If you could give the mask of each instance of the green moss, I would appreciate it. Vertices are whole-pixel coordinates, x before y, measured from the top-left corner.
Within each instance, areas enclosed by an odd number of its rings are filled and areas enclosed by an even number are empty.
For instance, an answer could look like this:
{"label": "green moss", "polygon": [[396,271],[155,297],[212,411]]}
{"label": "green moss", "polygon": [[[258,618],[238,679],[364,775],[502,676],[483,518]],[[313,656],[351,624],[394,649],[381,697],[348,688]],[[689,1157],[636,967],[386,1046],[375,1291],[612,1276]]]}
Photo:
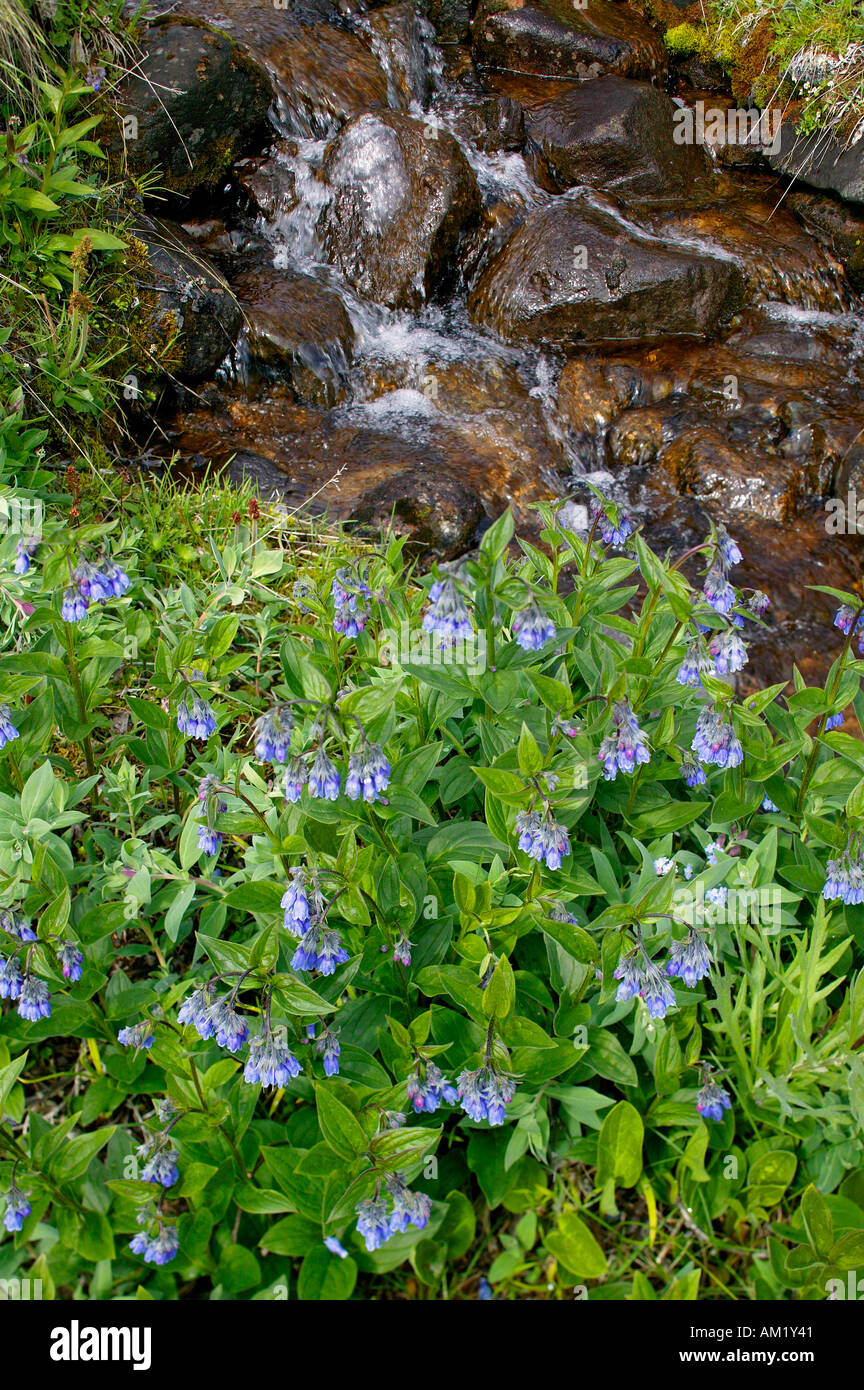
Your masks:
{"label": "green moss", "polygon": [[689,57],[701,52],[706,47],[707,35],[705,30],[701,30],[692,24],[686,22],[667,30],[664,36],[664,41],[673,59],[681,59]]}

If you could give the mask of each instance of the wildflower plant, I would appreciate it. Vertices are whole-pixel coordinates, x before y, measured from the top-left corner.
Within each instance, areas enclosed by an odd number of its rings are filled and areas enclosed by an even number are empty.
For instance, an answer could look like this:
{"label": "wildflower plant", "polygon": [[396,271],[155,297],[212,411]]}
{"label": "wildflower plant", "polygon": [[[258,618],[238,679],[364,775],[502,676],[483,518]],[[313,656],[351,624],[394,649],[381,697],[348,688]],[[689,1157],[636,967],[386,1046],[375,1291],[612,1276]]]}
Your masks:
{"label": "wildflower plant", "polygon": [[[864,883],[864,758],[851,722],[862,715],[856,595],[833,595],[852,615],[824,633],[838,650],[825,687],[743,687],[740,666],[766,607],[732,581],[742,553],[722,531],[687,556],[658,558],[628,519],[599,509],[587,541],[543,506],[537,542],[515,538],[509,512],[488,528],[474,557],[426,578],[411,572],[395,539],[356,555],[340,540],[303,565],[261,526],[215,538],[205,582],[162,581],[132,521],[47,530],[25,568],[10,537],[0,544],[8,657],[0,674],[0,1181],[8,1239],[24,1250],[47,1228],[56,1233],[38,1258],[56,1284],[83,1277],[93,1296],[171,1298],[195,1280],[227,1297],[345,1298],[405,1263],[433,1289],[471,1248],[481,1207],[530,1216],[558,1287],[604,1279],[623,1296],[657,1296],[616,1262],[606,1225],[629,1188],[661,1219],[682,1200],[702,1228],[765,1228],[766,1213],[814,1183],[833,1194],[864,1165],[861,1062],[852,1046],[864,1030],[859,879]],[[403,623],[438,636],[453,661],[382,659],[378,635]],[[785,1297],[807,1279],[780,1255],[746,1275],[758,1297]],[[77,1077],[64,1107],[41,1115],[33,1085],[50,1057]],[[732,911],[739,897],[770,890],[781,903],[778,922]],[[453,645],[477,631],[485,635],[486,669],[463,663]],[[571,1164],[591,1175],[562,1201],[555,1185]]]}

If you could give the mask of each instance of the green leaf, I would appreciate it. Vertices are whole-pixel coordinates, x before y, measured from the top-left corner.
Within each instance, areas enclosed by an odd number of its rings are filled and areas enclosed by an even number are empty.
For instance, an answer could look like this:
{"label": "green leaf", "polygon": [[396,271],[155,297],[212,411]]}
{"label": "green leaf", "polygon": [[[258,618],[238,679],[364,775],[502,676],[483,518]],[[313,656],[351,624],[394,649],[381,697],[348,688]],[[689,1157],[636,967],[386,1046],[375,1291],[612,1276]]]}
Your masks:
{"label": "green leaf", "polygon": [[801,1201],[801,1212],[810,1242],[813,1247],[822,1258],[826,1258],[834,1242],[834,1233],[833,1222],[830,1211],[824,1197],[811,1183],[804,1192]]}
{"label": "green leaf", "polygon": [[576,1278],[600,1278],[607,1270],[606,1256],[585,1222],[575,1212],[569,1211],[561,1215],[557,1228],[545,1236],[545,1244],[550,1253]]}
{"label": "green leaf", "polygon": [[71,1181],[80,1177],[86,1172],[92,1160],[104,1146],[115,1132],[115,1126],[109,1126],[97,1131],[79,1136],[68,1141],[53,1159],[51,1165],[52,1176],[60,1183]]}
{"label": "green leaf", "polygon": [[629,1102],[621,1101],[610,1110],[603,1121],[598,1140],[598,1160],[597,1185],[602,1188],[609,1182],[628,1188],[636,1186],[642,1172],[642,1149],[644,1137],[644,1126],[641,1116]]}
{"label": "green leaf", "polygon": [[342,1158],[353,1159],[367,1151],[369,1141],[364,1131],[350,1110],[337,1099],[326,1085],[316,1085],[315,1090],[318,1118],[321,1131],[329,1147]]}
{"label": "green leaf", "polygon": [[307,1254],[302,1263],[298,1277],[297,1296],[300,1301],[346,1301],[354,1291],[357,1277],[357,1266],[351,1257],[342,1258],[330,1252],[321,1244]]}

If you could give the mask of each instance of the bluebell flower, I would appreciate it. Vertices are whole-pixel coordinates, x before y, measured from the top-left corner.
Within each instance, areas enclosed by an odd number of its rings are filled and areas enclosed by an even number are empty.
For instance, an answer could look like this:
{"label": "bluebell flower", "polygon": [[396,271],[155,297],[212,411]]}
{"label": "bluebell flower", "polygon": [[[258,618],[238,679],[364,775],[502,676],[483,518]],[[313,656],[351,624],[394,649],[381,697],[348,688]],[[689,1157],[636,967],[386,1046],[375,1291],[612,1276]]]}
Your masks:
{"label": "bluebell flower", "polygon": [[338,570],[331,586],[331,594],[335,607],[334,630],[351,638],[359,636],[364,630],[370,615],[363,601],[371,599],[371,591],[364,577],[346,568]]}
{"label": "bluebell flower", "polygon": [[684,940],[671,942],[669,948],[669,958],[666,965],[667,975],[682,979],[687,987],[694,988],[699,980],[708,975],[712,962],[711,951],[703,939],[692,928]]}
{"label": "bluebell flower", "polygon": [[477,1299],[480,1301],[492,1301],[494,1296],[491,1284],[486,1276],[481,1276],[478,1284]]}
{"label": "bluebell flower", "polygon": [[342,1259],[347,1258],[348,1253],[344,1248],[336,1237],[325,1237],[323,1242],[328,1251]]}
{"label": "bluebell flower", "polygon": [[620,983],[615,997],[619,1003],[638,996],[643,999],[652,1018],[663,1019],[667,1011],[675,1002],[674,992],[667,982],[658,966],[650,960],[642,947],[620,958],[613,975]]}
{"label": "bluebell flower", "polygon": [[284,1087],[292,1079],[300,1074],[301,1066],[298,1060],[291,1052],[282,1032],[274,1034],[267,1026],[250,1040],[248,1058],[244,1070],[244,1081],[248,1084],[260,1083],[266,1087]]}
{"label": "bluebell flower", "polygon": [[0,998],[14,1000],[19,998],[24,979],[19,963],[15,956],[6,959],[0,955]]}
{"label": "bluebell flower", "polygon": [[696,687],[701,687],[701,674],[706,668],[707,664],[704,659],[700,657],[695,643],[690,643],[687,648],[684,659],[678,670],[676,679],[681,685]]}
{"label": "bluebell flower", "polygon": [[217,723],[214,712],[208,702],[192,692],[185,692],[179,701],[176,716],[176,726],[180,733],[204,742],[216,731]]}
{"label": "bluebell flower", "polygon": [[22,1230],[24,1220],[31,1214],[32,1208],[30,1203],[22,1191],[13,1183],[5,1194],[6,1207],[4,1217],[4,1227],[10,1234]]}
{"label": "bluebell flower", "polygon": [[615,704],[612,715],[612,727],[603,740],[597,755],[599,760],[604,766],[604,780],[615,780],[618,770],[631,775],[638,764],[647,764],[650,760],[650,754],[645,737],[631,708],[629,701],[625,699]]}
{"label": "bluebell flower", "polygon": [[348,961],[348,953],[342,946],[338,933],[334,930],[326,927],[323,922],[315,922],[303,936],[291,962],[292,968],[296,971],[308,971],[317,970],[324,975],[332,975],[337,965]]}
{"label": "bluebell flower", "polygon": [[742,562],[742,553],[737,543],[721,525],[718,529],[718,539],[719,549],[723,564],[727,567],[736,566]]}
{"label": "bluebell flower", "polygon": [[311,923],[310,908],[305,875],[302,869],[292,869],[292,878],[281,900],[283,911],[283,926],[295,937],[302,937],[308,929]]}
{"label": "bluebell flower", "polygon": [[828,861],[826,879],[823,889],[823,898],[827,901],[839,900],[848,905],[859,905],[864,902],[864,865],[861,861],[860,856],[853,858],[850,845],[839,858]]}
{"label": "bluebell flower", "polygon": [[210,827],[204,821],[198,824],[198,849],[206,854],[215,856],[219,854],[223,837],[221,833]]}
{"label": "bluebell flower", "polygon": [[339,1074],[339,1061],[341,1049],[337,1033],[326,1027],[320,1038],[316,1040],[315,1047],[316,1053],[323,1057],[323,1071],[329,1077]]}
{"label": "bluebell flower", "polygon": [[210,1007],[209,1018],[214,1030],[217,1044],[233,1053],[238,1051],[248,1037],[249,1033],[247,1020],[235,1010],[233,995],[222,999],[216,999]]}
{"label": "bluebell flower", "polygon": [[130,1250],[142,1256],[145,1262],[161,1266],[167,1264],[176,1256],[179,1246],[177,1227],[160,1224],[156,1236],[149,1236],[142,1233],[136,1234],[129,1243]]}
{"label": "bluebell flower", "polygon": [[692,749],[702,762],[716,765],[722,768],[735,768],[742,762],[743,756],[742,746],[735,733],[732,725],[714,706],[707,706],[700,714],[697,720],[696,730],[692,744]]}
{"label": "bluebell flower", "polygon": [[124,1046],[129,1046],[137,1051],[142,1049],[146,1050],[153,1046],[154,1038],[154,1032],[151,1024],[146,1020],[136,1024],[125,1027],[118,1032],[118,1042]]}
{"label": "bluebell flower", "polygon": [[49,1018],[51,1014],[50,993],[47,985],[41,979],[27,975],[24,979],[19,995],[17,1013],[24,1019],[33,1022]]}
{"label": "bluebell flower", "polygon": [[357,1231],[364,1239],[367,1252],[373,1252],[381,1247],[391,1236],[390,1215],[387,1202],[380,1197],[365,1199],[356,1205],[357,1218]]}
{"label": "bluebell flower", "polygon": [[750,613],[755,617],[760,617],[764,615],[771,606],[771,601],[768,595],[761,591],[755,590],[750,595],[747,602],[747,606]]}
{"label": "bluebell flower", "polygon": [[381,793],[387,789],[391,774],[391,766],[381,747],[374,744],[364,744],[361,749],[350,755],[345,785],[345,793],[351,801],[362,797],[365,802],[370,803],[382,799]]}
{"label": "bluebell flower", "polygon": [[61,606],[61,615],[64,621],[71,623],[77,623],[83,620],[88,610],[89,602],[76,588],[69,586],[64,591]]}
{"label": "bluebell flower", "polygon": [[422,619],[422,630],[436,634],[442,647],[452,647],[458,641],[470,638],[473,630],[468,609],[452,578],[448,577],[434,584],[429,594],[429,605]]}
{"label": "bluebell flower", "polygon": [[406,969],[410,967],[411,963],[411,954],[412,944],[406,935],[402,933],[395,944],[393,950],[393,958],[395,963],[400,964]]}
{"label": "bluebell flower", "polygon": [[491,1126],[498,1126],[504,1123],[506,1116],[506,1106],[512,1101],[516,1091],[515,1081],[488,1064],[476,1070],[463,1070],[457,1078],[457,1095],[462,1108],[469,1117],[477,1122],[487,1120]]}
{"label": "bluebell flower", "polygon": [[743,669],[747,661],[747,648],[735,630],[731,629],[714,638],[710,645],[710,651],[714,661],[715,674],[719,676],[727,674],[733,674]]}
{"label": "bluebell flower", "polygon": [[522,811],[517,815],[515,826],[519,838],[518,845],[520,849],[538,862],[545,862],[549,869],[555,871],[561,867],[562,858],[570,853],[569,837],[565,828],[553,820],[548,813],[543,818],[535,811]]}
{"label": "bluebell flower", "polygon": [[688,757],[683,757],[681,765],[681,774],[689,788],[694,788],[705,785],[707,781],[707,777],[704,771],[695,760]]}
{"label": "bluebell flower", "polygon": [[202,988],[195,989],[184,1001],[179,1008],[177,1017],[181,1026],[193,1026],[204,1041],[213,1036],[215,1028],[209,1012],[214,998],[213,986],[207,985]]}
{"label": "bluebell flower", "polygon": [[399,1174],[392,1174],[386,1178],[385,1185],[393,1200],[393,1205],[390,1217],[390,1234],[404,1234],[411,1225],[421,1230],[426,1227],[431,1210],[431,1199],[426,1195],[410,1191]]}
{"label": "bluebell flower", "polygon": [[599,518],[598,527],[602,540],[606,546],[623,546],[632,534],[633,530],[632,524],[628,515],[624,513],[619,513],[617,523],[603,508],[596,506],[593,513],[595,518]]}
{"label": "bluebell flower", "polygon": [[537,651],[555,638],[557,629],[550,617],[536,603],[532,603],[514,614],[511,625],[513,633],[518,645],[525,651]]}
{"label": "bluebell flower", "polygon": [[309,771],[307,788],[310,796],[327,800],[334,801],[338,798],[341,782],[340,773],[321,747],[318,752]]}
{"label": "bluebell flower", "polygon": [[0,914],[0,930],[23,943],[29,943],[37,941],[37,934],[33,928],[30,919],[15,909],[1,909]]}
{"label": "bluebell flower", "polygon": [[300,801],[303,789],[307,781],[307,771],[302,758],[296,757],[289,761],[285,771],[284,792],[287,801],[294,804]]}
{"label": "bluebell flower", "polygon": [[706,576],[703,587],[704,598],[719,613],[725,615],[729,614],[734,606],[736,601],[735,591],[729,582],[723,570],[716,564],[711,566]]}
{"label": "bluebell flower", "polygon": [[69,940],[64,940],[58,948],[58,958],[63,976],[74,984],[81,979],[83,964],[83,955],[76,942]]}
{"label": "bluebell flower", "polygon": [[227,804],[219,795],[220,789],[220,779],[213,774],[206,774],[199,783],[197,794],[197,799],[202,806],[207,806],[216,814],[224,814],[227,809]]}
{"label": "bluebell flower", "polygon": [[864,612],[860,613],[856,621],[856,610],[843,603],[837,611],[832,624],[847,636],[852,630],[853,622],[856,634],[864,625]]}
{"label": "bluebell flower", "polygon": [[129,576],[113,562],[105,559],[89,575],[89,590],[84,590],[90,599],[100,602],[103,606],[110,598],[122,596],[130,586]]}
{"label": "bluebell flower", "polygon": [[844,712],[841,712],[831,715],[825,720],[824,728],[826,732],[834,730],[842,727],[844,723]]}
{"label": "bluebell flower", "polygon": [[8,706],[4,704],[0,704],[0,748],[20,737],[18,730],[12,722],[11,716],[11,712]]}
{"label": "bluebell flower", "polygon": [[177,1163],[179,1155],[177,1151],[169,1148],[154,1148],[146,1144],[139,1147],[138,1156],[145,1161],[140,1173],[140,1180],[168,1188],[176,1184],[179,1178]]}
{"label": "bluebell flower", "polygon": [[254,723],[255,735],[254,755],[262,761],[285,763],[288,756],[294,721],[290,708],[287,704],[280,704],[257,718]]}
{"label": "bluebell flower", "polygon": [[15,574],[24,576],[30,571],[32,558],[38,549],[39,541],[37,537],[22,537],[16,543],[16,558],[13,568]]}
{"label": "bluebell flower", "polygon": [[432,1061],[419,1062],[407,1081],[406,1086],[408,1099],[416,1113],[435,1113],[442,1103],[455,1104],[459,1098],[457,1090],[442,1074],[439,1068]]}
{"label": "bluebell flower", "polygon": [[766,794],[761,804],[761,810],[766,813],[778,813],[779,809],[773,801]]}
{"label": "bluebell flower", "polygon": [[723,1111],[731,1108],[731,1098],[726,1090],[714,1082],[706,1081],[697,1094],[696,1107],[699,1114],[704,1118],[719,1122],[723,1119]]}

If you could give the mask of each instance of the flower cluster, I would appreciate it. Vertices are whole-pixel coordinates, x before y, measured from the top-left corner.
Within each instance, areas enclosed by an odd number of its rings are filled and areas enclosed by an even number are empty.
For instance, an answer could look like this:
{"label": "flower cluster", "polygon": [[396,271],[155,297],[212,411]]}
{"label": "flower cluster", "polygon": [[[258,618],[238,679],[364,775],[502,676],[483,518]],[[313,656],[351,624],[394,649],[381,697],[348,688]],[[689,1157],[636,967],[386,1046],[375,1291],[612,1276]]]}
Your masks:
{"label": "flower cluster", "polygon": [[614,515],[610,516],[605,508],[598,505],[593,509],[593,517],[599,530],[603,543],[607,546],[623,546],[634,531],[628,514],[620,513],[616,522]]}
{"label": "flower cluster", "polygon": [[254,753],[259,760],[284,764],[288,756],[294,722],[290,707],[286,704],[279,704],[256,719],[254,724],[255,736]]}
{"label": "flower cluster", "polygon": [[145,1262],[161,1266],[166,1264],[176,1257],[179,1246],[177,1227],[163,1224],[160,1220],[156,1222],[156,1228],[154,1233],[151,1220],[148,1216],[144,1216],[144,1221],[152,1229],[148,1232],[142,1231],[136,1234],[129,1243],[129,1249],[134,1253],[141,1256]]}
{"label": "flower cluster", "polygon": [[452,578],[448,576],[442,580],[434,582],[429,591],[428,598],[429,605],[422,619],[422,629],[436,635],[442,647],[454,647],[457,641],[469,639],[473,630],[468,609]]}
{"label": "flower cluster", "polygon": [[72,623],[80,622],[86,614],[92,602],[97,602],[104,606],[110,598],[119,598],[128,590],[130,583],[129,576],[106,555],[96,565],[82,559],[71,573],[71,584],[64,590],[61,608],[61,615],[65,621]]}
{"label": "flower cluster", "polygon": [[216,731],[217,725],[216,717],[210,704],[191,689],[187,689],[179,700],[176,713],[176,726],[179,732],[200,741],[205,741]]}
{"label": "flower cluster", "polygon": [[31,1214],[31,1205],[24,1193],[13,1183],[5,1194],[6,1206],[4,1216],[4,1227],[9,1232],[17,1232],[21,1230],[25,1219]]}
{"label": "flower cluster", "polygon": [[456,1088],[445,1078],[436,1064],[431,1061],[420,1061],[406,1083],[408,1099],[416,1113],[435,1113],[442,1103],[455,1104],[459,1098]]}
{"label": "flower cluster", "polygon": [[718,1122],[722,1121],[724,1111],[731,1108],[731,1098],[725,1089],[712,1080],[710,1064],[706,1063],[701,1066],[701,1085],[696,1098],[696,1110],[702,1118]]}
{"label": "flower cluster", "polygon": [[357,1231],[363,1237],[367,1251],[371,1253],[378,1249],[394,1235],[404,1234],[410,1225],[422,1230],[426,1227],[431,1210],[431,1199],[426,1195],[410,1191],[399,1173],[387,1176],[384,1187],[392,1200],[392,1206],[380,1193],[357,1204]]}
{"label": "flower cluster", "polygon": [[462,1108],[469,1117],[477,1122],[488,1121],[491,1126],[502,1125],[506,1118],[506,1106],[513,1100],[517,1087],[514,1079],[499,1071],[490,1061],[477,1070],[463,1070],[457,1078],[457,1095]]}
{"label": "flower cluster", "polygon": [[691,746],[693,751],[703,763],[712,764],[722,768],[735,768],[743,761],[743,750],[732,725],[715,706],[709,705],[700,714],[697,721],[695,734]]}
{"label": "flower cluster", "polygon": [[[648,957],[640,941],[635,950],[621,957],[613,975],[619,982],[616,997],[619,1003],[638,996],[643,999],[652,1018],[661,1019],[675,1002],[675,995],[658,964]],[[666,963],[666,976],[680,978],[687,987],[692,988],[707,975],[713,962],[709,947],[692,927],[683,941],[672,941],[669,946],[669,957]]]}
{"label": "flower cluster", "polygon": [[651,757],[644,734],[641,730],[628,700],[624,699],[614,705],[612,717],[612,727],[603,740],[597,755],[604,768],[604,779],[610,781],[615,779],[619,771],[632,775],[638,764],[647,764]]}
{"label": "flower cluster", "polygon": [[547,809],[543,816],[533,810],[520,812],[516,818],[516,830],[519,837],[518,842],[519,849],[538,862],[545,862],[549,870],[558,870],[561,866],[562,858],[570,854],[570,845],[566,829],[552,818]]}
{"label": "flower cluster", "polygon": [[839,900],[848,905],[859,905],[864,903],[864,862],[858,845],[850,841],[842,855],[835,859],[828,861],[826,879],[823,889],[823,898],[827,901]]}
{"label": "flower cluster", "polygon": [[335,608],[335,612],[333,625],[336,632],[351,638],[357,637],[364,631],[370,615],[369,611],[365,604],[372,596],[366,573],[354,572],[347,567],[339,570],[332,582],[331,593]]}
{"label": "flower cluster", "polygon": [[534,602],[514,614],[512,621],[512,630],[517,643],[524,651],[537,651],[554,639],[557,629],[550,617]]}

